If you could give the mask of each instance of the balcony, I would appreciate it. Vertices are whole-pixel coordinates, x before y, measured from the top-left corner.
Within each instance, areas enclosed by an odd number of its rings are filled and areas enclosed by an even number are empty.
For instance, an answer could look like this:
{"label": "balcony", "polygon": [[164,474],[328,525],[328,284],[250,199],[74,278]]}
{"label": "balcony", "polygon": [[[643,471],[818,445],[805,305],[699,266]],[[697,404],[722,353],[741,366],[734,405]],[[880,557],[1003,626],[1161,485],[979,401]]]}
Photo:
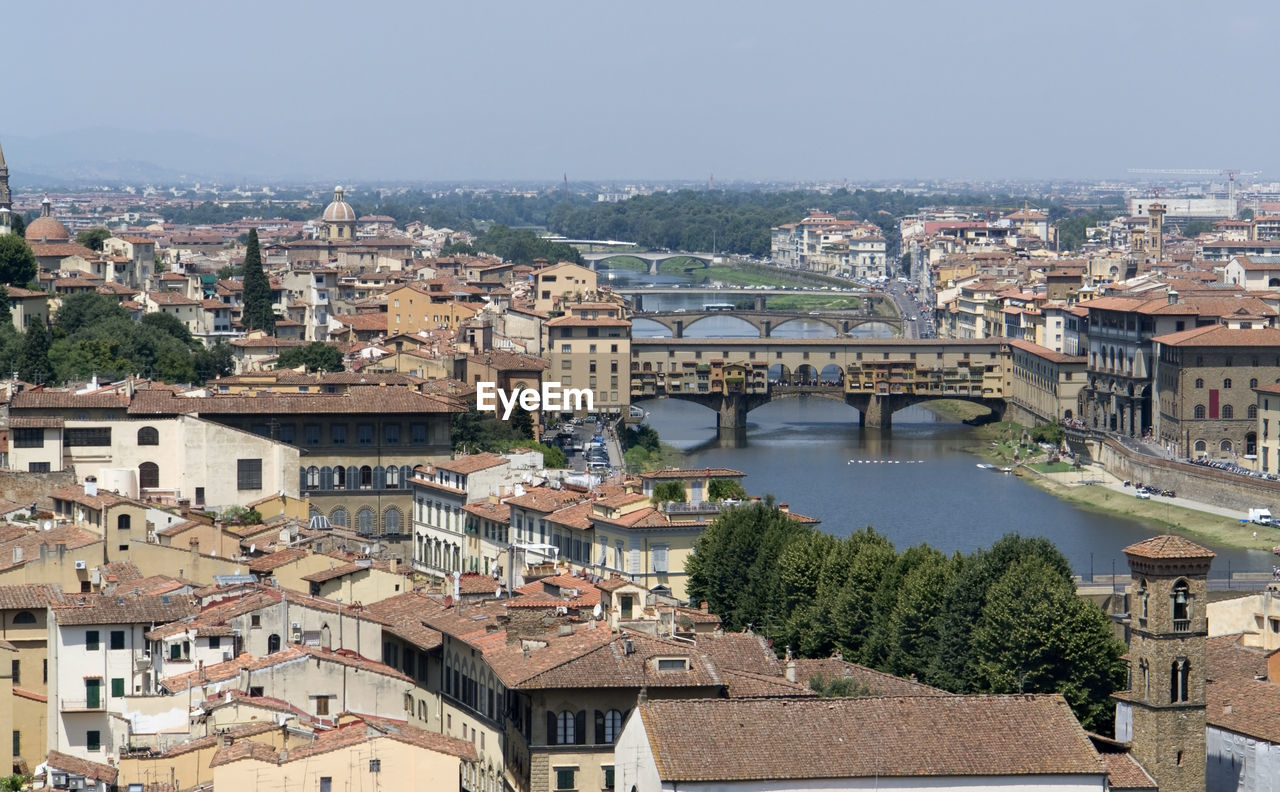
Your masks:
{"label": "balcony", "polygon": [[1173,619],[1173,630],[1176,632],[1190,632],[1191,628],[1191,619]]}
{"label": "balcony", "polygon": [[100,712],[105,711],[105,702],[103,697],[99,697],[95,700],[81,699],[72,699],[64,698],[60,700],[60,712]]}

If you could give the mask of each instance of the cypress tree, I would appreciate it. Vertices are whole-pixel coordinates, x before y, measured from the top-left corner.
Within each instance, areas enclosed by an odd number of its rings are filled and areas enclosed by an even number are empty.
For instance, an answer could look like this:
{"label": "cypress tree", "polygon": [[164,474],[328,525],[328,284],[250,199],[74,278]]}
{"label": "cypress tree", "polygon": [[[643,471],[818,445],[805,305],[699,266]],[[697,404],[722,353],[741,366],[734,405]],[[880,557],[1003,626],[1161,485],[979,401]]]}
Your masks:
{"label": "cypress tree", "polygon": [[31,323],[26,333],[19,364],[19,376],[22,380],[36,385],[48,383],[53,380],[52,368],[49,359],[50,335],[46,322],[37,320]]}
{"label": "cypress tree", "polygon": [[262,330],[270,334],[275,333],[275,316],[272,310],[271,291],[268,278],[263,269],[256,229],[250,229],[248,238],[244,266],[244,292],[243,323],[245,331]]}

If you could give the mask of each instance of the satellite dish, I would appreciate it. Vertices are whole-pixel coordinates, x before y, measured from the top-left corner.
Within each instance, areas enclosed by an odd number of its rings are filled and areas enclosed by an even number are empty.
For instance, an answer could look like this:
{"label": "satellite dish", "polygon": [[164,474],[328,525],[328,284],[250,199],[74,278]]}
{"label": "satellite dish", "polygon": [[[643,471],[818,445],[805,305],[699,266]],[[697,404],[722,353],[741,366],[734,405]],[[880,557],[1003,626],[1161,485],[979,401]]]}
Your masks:
{"label": "satellite dish", "polygon": [[501,598],[502,592],[502,588],[500,585],[495,588],[495,598]]}
{"label": "satellite dish", "polygon": [[603,616],[603,610],[600,603],[597,603],[593,609],[593,614],[594,618],[599,619]]}
{"label": "satellite dish", "polygon": [[256,543],[251,543],[251,546],[249,550],[250,554],[256,552]]}
{"label": "satellite dish", "polygon": [[48,531],[52,530],[52,521],[46,520],[43,525],[43,530]]}

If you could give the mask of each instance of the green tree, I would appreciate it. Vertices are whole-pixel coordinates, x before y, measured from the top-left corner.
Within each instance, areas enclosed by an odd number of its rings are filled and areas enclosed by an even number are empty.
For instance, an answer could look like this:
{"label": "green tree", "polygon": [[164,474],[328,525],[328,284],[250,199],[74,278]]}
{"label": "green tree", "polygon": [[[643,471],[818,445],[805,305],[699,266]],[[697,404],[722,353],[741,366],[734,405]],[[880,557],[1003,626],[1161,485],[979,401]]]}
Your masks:
{"label": "green tree", "polygon": [[850,697],[862,697],[874,695],[873,691],[867,686],[847,677],[835,677],[827,678],[820,674],[811,677],[808,681],[809,688],[814,691],[821,697],[837,698]]}
{"label": "green tree", "polygon": [[13,212],[10,217],[10,225],[11,233],[21,238],[24,237],[26,222],[24,217],[21,213]]}
{"label": "green tree", "polygon": [[1211,233],[1214,229],[1213,223],[1206,220],[1195,220],[1187,222],[1182,228],[1181,232],[1183,236],[1193,239],[1203,233]]}
{"label": "green tree", "polygon": [[659,503],[670,502],[682,503],[686,501],[686,496],[683,482],[677,481],[664,481],[655,486],[652,500],[655,504]]}
{"label": "green tree", "polygon": [[25,785],[30,782],[29,778],[17,773],[0,778],[0,789],[4,792],[21,792]]}
{"label": "green tree", "polygon": [[263,269],[256,227],[250,230],[246,250],[244,265],[244,286],[243,295],[244,305],[242,319],[245,330],[262,330],[270,334],[275,333],[275,316],[272,308],[271,289],[268,277]]}
{"label": "green tree", "polygon": [[927,675],[936,655],[941,624],[941,614],[936,605],[942,598],[947,588],[953,569],[951,560],[936,550],[930,549],[926,556],[904,576],[902,587],[892,609],[888,614],[887,629],[889,648],[885,670],[896,675],[906,677],[914,675],[928,682]]}
{"label": "green tree", "polygon": [[85,328],[102,326],[113,320],[132,321],[129,315],[116,300],[95,292],[83,292],[67,296],[63,301],[54,319],[54,334],[59,338],[71,336]]}
{"label": "green tree", "polygon": [[567,458],[562,449],[555,446],[550,446],[539,443],[532,443],[528,445],[532,450],[537,451],[543,454],[543,464],[546,469],[564,469],[568,467],[568,463]]}
{"label": "green tree", "polygon": [[1255,219],[1255,211],[1251,208],[1245,208],[1240,212],[1239,216],[1241,220],[1251,220]]}
{"label": "green tree", "polygon": [[1050,443],[1056,445],[1061,445],[1065,437],[1065,430],[1059,422],[1054,421],[1050,423],[1039,424],[1030,431],[1031,438],[1037,442]]}
{"label": "green tree", "polygon": [[50,343],[50,335],[48,327],[44,321],[36,320],[29,324],[23,346],[18,370],[20,379],[33,384],[47,384],[53,382],[53,372],[49,357]]}
{"label": "green tree", "polygon": [[345,369],[343,355],[337,348],[321,342],[313,342],[303,346],[293,347],[282,352],[278,356],[276,368],[281,369],[289,369],[304,367],[309,371],[317,371],[340,372]]}
{"label": "green tree", "polygon": [[174,315],[160,312],[145,313],[139,322],[142,326],[152,328],[171,337],[189,347],[195,343],[192,335],[185,323]]}
{"label": "green tree", "polygon": [[15,233],[0,235],[0,283],[21,285],[25,285],[36,279],[37,263],[33,252],[23,237]]}
{"label": "green tree", "polygon": [[75,239],[76,243],[81,245],[94,251],[102,251],[104,246],[104,242],[112,236],[111,230],[101,227],[97,227],[77,232]]}
{"label": "green tree", "polygon": [[1042,558],[1026,557],[1009,568],[991,588],[978,625],[974,628],[975,688],[980,692],[1001,693],[1024,692],[1056,692],[1062,694],[1085,729],[1107,734],[1112,720],[1110,694],[1124,685],[1127,670],[1122,659],[1127,647],[1113,636],[1108,619],[1101,609],[1079,596],[1070,580],[1064,580],[1059,571]]}
{"label": "green tree", "polygon": [[211,347],[201,347],[195,351],[193,362],[197,381],[204,382],[220,377],[230,375],[234,368],[232,348],[224,341],[220,341]]}
{"label": "green tree", "polygon": [[713,479],[708,483],[707,498],[712,501],[737,500],[746,499],[747,493],[740,483],[732,479]]}

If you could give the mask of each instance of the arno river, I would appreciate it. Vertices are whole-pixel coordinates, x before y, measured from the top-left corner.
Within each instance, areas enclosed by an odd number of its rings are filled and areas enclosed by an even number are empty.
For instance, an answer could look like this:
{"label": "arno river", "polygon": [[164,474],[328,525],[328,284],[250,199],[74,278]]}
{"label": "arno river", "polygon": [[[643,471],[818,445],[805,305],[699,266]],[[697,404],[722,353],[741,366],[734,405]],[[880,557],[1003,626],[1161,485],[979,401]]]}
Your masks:
{"label": "arno river", "polygon": [[[724,466],[747,472],[746,487],[752,494],[772,494],[798,512],[821,519],[823,529],[840,537],[868,525],[890,538],[899,549],[924,542],[942,550],[966,552],[989,545],[1008,532],[1048,537],[1061,549],[1079,575],[1128,572],[1122,548],[1157,532],[1139,522],[1082,510],[1051,496],[1017,477],[976,468],[981,459],[967,452],[978,440],[965,424],[947,422],[918,406],[897,412],[890,431],[859,428],[857,410],[827,399],[802,397],[779,400],[750,412],[745,447],[719,448],[713,411],[691,403],[672,400],[653,400],[637,404],[651,413],[648,421],[666,442],[688,451],[689,467]],[[1269,553],[1211,546],[1217,552],[1212,577],[1225,577],[1228,571],[1269,571],[1276,558]],[[727,316],[702,321],[686,331],[686,337],[747,334]],[[829,335],[829,327],[792,322],[774,332],[777,337]],[[636,336],[655,336],[654,328],[637,321]]]}

